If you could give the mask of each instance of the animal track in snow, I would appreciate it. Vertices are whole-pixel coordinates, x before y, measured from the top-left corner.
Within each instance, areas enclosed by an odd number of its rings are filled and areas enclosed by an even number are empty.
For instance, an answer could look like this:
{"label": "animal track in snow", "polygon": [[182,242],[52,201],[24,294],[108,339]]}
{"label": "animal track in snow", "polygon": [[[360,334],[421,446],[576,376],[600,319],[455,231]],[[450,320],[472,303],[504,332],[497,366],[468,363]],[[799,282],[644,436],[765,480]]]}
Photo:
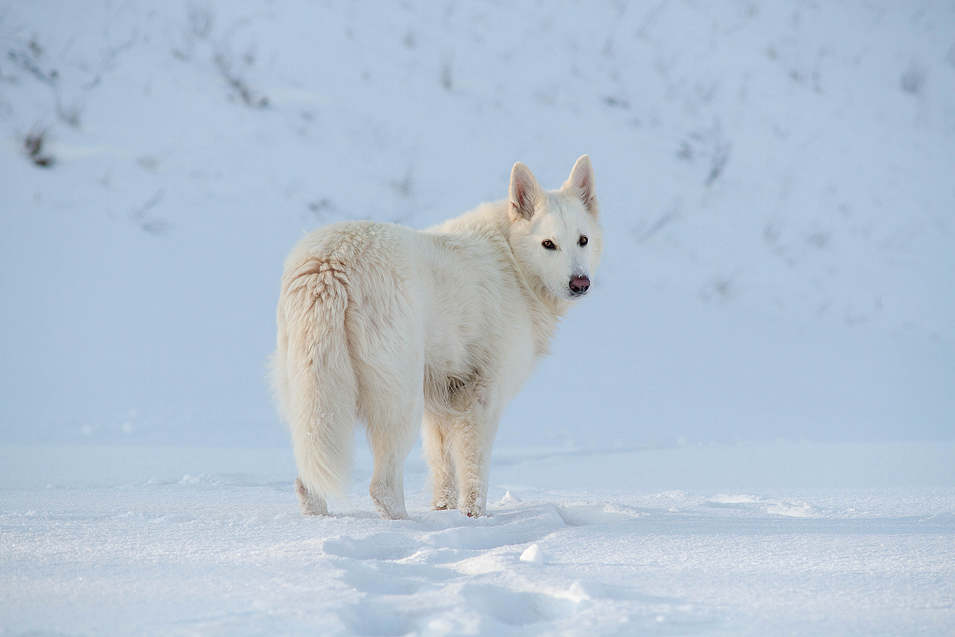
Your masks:
{"label": "animal track in snow", "polygon": [[416,626],[415,618],[402,610],[399,605],[380,602],[366,598],[359,603],[343,608],[337,613],[353,634],[365,637],[395,637],[412,632]]}
{"label": "animal track in snow", "polygon": [[569,616],[573,613],[575,606],[574,601],[547,594],[513,591],[491,585],[467,585],[460,591],[465,600],[481,614],[490,616],[495,620],[506,625],[519,626],[545,621],[550,621]]}
{"label": "animal track in snow", "polygon": [[410,556],[417,552],[418,548],[410,544],[406,535],[395,533],[380,533],[361,539],[346,537],[324,541],[323,549],[326,553],[356,560],[397,560]]}
{"label": "animal track in snow", "polygon": [[641,516],[642,514],[609,504],[573,504],[556,506],[557,512],[567,526],[579,526],[602,525],[630,521]]}
{"label": "animal track in snow", "polygon": [[[515,628],[539,623],[568,621],[595,604],[615,603],[614,596],[630,603],[644,604],[638,593],[590,594],[579,585],[565,584],[563,588],[529,583],[557,563],[544,559],[539,543],[556,534],[576,533],[575,528],[623,523],[642,517],[642,513],[628,507],[602,502],[558,504],[544,501],[526,501],[508,492],[496,506],[492,506],[488,518],[468,519],[453,511],[430,511],[414,515],[408,530],[376,532],[361,536],[342,535],[323,541],[322,550],[343,573],[337,578],[356,593],[359,599],[341,608],[337,616],[351,635],[400,635],[410,633],[456,634],[475,630],[507,633]],[[393,522],[368,521],[381,530]],[[359,528],[368,529],[363,520]],[[447,611],[456,606],[456,614]]]}
{"label": "animal track in snow", "polygon": [[[346,584],[361,592],[371,595],[411,595],[419,592],[424,586],[424,578],[433,579],[438,569],[423,567],[411,567],[391,562],[366,561],[356,564],[338,563],[346,571],[340,579]],[[408,575],[418,575],[416,578]]]}

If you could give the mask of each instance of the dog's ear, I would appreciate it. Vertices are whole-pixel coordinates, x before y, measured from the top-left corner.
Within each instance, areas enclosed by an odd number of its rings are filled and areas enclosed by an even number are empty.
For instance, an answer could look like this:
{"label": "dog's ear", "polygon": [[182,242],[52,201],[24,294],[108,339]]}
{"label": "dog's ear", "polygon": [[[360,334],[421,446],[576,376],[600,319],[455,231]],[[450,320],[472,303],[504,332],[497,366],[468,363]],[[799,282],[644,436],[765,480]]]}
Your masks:
{"label": "dog's ear", "polygon": [[588,155],[583,155],[576,162],[568,179],[562,187],[562,190],[577,197],[591,214],[597,215],[598,211],[595,195],[594,175],[590,159]]}
{"label": "dog's ear", "polygon": [[509,217],[512,222],[519,219],[530,220],[534,213],[535,208],[542,194],[542,191],[536,179],[527,166],[518,161],[513,167],[510,180],[509,193]]}

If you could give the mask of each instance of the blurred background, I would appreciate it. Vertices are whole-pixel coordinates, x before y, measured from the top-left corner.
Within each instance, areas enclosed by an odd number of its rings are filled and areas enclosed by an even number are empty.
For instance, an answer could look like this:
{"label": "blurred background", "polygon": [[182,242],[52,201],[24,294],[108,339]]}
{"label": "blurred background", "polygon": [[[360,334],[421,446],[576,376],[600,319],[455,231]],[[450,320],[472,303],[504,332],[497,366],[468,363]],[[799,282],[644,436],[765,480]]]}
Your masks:
{"label": "blurred background", "polygon": [[498,446],[634,447],[763,440],[953,440],[955,431],[955,1],[830,3],[744,0],[616,2],[448,2],[144,1],[60,2],[28,0],[0,3],[0,442],[7,444],[101,444],[281,446],[289,443],[269,399],[265,363],[274,343],[274,309],[284,257],[305,232],[336,220],[369,218],[424,228],[506,194],[510,167],[523,160],[545,188],[558,188],[581,153],[592,157],[607,240],[593,292],[567,315],[548,358],[503,417]]}

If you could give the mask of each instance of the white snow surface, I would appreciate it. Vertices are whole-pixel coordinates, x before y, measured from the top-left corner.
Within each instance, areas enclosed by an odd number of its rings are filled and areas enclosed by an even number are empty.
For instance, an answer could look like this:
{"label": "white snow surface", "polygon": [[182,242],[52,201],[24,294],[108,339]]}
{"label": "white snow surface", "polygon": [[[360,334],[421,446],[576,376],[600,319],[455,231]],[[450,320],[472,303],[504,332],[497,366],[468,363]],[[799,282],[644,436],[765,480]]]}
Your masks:
{"label": "white snow surface", "polygon": [[[0,3],[0,635],[949,635],[955,633],[955,24],[953,0],[823,2],[738,0],[400,2],[17,0]],[[488,518],[429,511],[426,472],[417,449],[406,466],[409,521],[380,521],[367,495],[371,463],[362,444],[351,498],[331,503],[332,517],[304,518],[296,510],[292,453],[269,400],[264,365],[274,342],[274,311],[283,259],[302,233],[335,220],[369,218],[423,228],[505,195],[511,165],[523,160],[547,189],[559,186],[584,152],[592,157],[607,240],[592,291],[565,318],[548,357],[503,416],[491,471]]]}
{"label": "white snow surface", "polygon": [[409,521],[379,520],[368,494],[370,458],[362,457],[350,499],[330,502],[331,517],[301,517],[292,485],[294,467],[287,450],[115,447],[0,447],[0,635],[951,635],[955,622],[955,443],[743,443],[658,449],[601,451],[500,450],[493,464],[488,518],[470,519],[455,511],[429,511],[423,463],[408,462]]}

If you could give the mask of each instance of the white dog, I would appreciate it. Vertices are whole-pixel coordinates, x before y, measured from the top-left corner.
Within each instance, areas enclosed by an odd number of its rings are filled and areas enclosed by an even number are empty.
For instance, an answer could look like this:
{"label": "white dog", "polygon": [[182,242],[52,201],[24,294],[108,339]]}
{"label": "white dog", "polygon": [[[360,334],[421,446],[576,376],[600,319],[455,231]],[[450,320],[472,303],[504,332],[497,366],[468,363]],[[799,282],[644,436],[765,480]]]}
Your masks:
{"label": "white dog", "polygon": [[298,472],[296,488],[303,513],[327,515],[326,496],[343,493],[351,476],[354,423],[363,420],[375,463],[369,492],[383,518],[407,518],[403,488],[403,466],[422,421],[426,456],[431,468],[434,509],[458,508],[469,517],[485,514],[490,455],[502,411],[532,372],[536,360],[546,352],[559,319],[574,301],[587,293],[602,247],[591,160],[585,154],[577,162],[561,190],[545,192],[525,164],[516,163],[511,174],[508,200],[481,205],[471,212],[425,231],[370,221],[337,223],[308,234],[292,251],[285,266],[277,312],[277,350],[272,358],[273,382],[277,400],[290,426]]}

